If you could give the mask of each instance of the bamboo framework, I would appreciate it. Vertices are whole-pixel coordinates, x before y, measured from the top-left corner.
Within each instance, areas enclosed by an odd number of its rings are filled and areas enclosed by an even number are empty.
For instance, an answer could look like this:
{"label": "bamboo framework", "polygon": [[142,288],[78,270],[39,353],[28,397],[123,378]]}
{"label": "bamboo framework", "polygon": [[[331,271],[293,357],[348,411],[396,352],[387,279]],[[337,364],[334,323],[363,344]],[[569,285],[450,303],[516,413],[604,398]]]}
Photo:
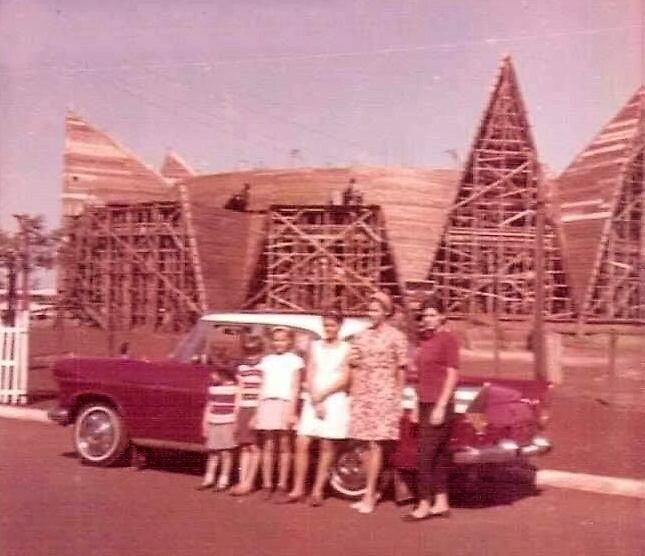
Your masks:
{"label": "bamboo framework", "polygon": [[611,218],[608,222],[601,241],[604,246],[596,281],[585,309],[585,318],[607,320],[645,321],[645,221],[643,214],[645,207],[645,188],[643,182],[643,143],[634,151],[625,167],[621,186]]}
{"label": "bamboo framework", "polygon": [[105,329],[128,330],[135,327],[181,330],[192,324],[204,311],[204,295],[196,275],[196,254],[191,241],[190,230],[181,203],[173,201],[162,201],[128,204],[112,204],[87,208],[82,214],[70,218],[68,224],[68,240],[62,262],[61,296],[63,307],[79,319]]}
{"label": "bamboo framework", "polygon": [[268,212],[268,226],[264,249],[251,293],[246,306],[285,311],[314,312],[335,308],[346,314],[362,314],[366,312],[369,295],[377,289],[389,290],[397,300],[401,298],[401,290],[385,232],[385,223],[380,208],[376,206],[295,206],[273,205]]}
{"label": "bamboo framework", "polygon": [[[527,318],[533,314],[537,288],[535,258],[537,231],[538,188],[542,186],[539,164],[531,135],[527,117],[511,63],[508,58],[503,61],[497,82],[477,135],[439,246],[429,276],[450,314],[465,316],[480,313],[494,314],[504,318]],[[551,317],[572,317],[573,310],[562,264],[559,235],[552,223],[547,221],[542,237],[544,248],[544,313]]]}

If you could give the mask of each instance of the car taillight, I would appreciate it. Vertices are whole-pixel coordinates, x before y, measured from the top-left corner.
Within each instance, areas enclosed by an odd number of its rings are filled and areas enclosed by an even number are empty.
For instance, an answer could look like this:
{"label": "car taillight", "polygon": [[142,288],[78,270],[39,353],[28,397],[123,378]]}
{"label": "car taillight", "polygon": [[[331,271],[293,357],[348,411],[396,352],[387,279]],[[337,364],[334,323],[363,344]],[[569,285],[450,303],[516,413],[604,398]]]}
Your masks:
{"label": "car taillight", "polygon": [[539,407],[537,413],[538,417],[538,421],[541,427],[547,426],[546,425],[550,418],[550,411],[546,408],[544,406],[540,406],[542,407]]}
{"label": "car taillight", "polygon": [[465,420],[472,426],[476,433],[480,435],[484,434],[488,425],[488,419],[485,413],[479,412],[467,412],[465,415]]}

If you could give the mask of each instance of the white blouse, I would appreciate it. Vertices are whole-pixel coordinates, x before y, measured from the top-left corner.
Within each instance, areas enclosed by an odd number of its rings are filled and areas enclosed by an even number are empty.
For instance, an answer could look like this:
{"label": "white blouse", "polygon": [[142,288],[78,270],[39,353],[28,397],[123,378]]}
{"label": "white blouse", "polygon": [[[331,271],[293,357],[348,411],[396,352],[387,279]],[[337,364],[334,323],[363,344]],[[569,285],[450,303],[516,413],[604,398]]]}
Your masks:
{"label": "white blouse", "polygon": [[[305,364],[302,358],[291,352],[286,352],[281,354],[270,354],[263,357],[258,366],[262,373],[262,383],[260,391],[260,399],[275,398],[292,401],[292,386],[295,375],[303,369]],[[300,376],[296,379],[300,380]]]}

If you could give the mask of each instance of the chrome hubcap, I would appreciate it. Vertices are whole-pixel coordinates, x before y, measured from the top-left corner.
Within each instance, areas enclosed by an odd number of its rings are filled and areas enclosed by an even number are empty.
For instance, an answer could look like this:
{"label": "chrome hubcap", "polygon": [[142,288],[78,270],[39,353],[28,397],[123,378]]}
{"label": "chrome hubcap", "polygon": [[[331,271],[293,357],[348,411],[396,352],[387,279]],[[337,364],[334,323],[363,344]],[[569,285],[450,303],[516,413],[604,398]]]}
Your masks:
{"label": "chrome hubcap", "polygon": [[114,427],[109,415],[101,410],[95,410],[84,416],[83,420],[80,424],[78,432],[78,448],[88,457],[94,459],[98,459],[109,454],[114,445],[116,436]]}
{"label": "chrome hubcap", "polygon": [[352,490],[365,488],[366,476],[363,461],[363,450],[357,449],[343,455],[340,459],[336,467],[336,471],[339,479],[341,480],[345,487]]}

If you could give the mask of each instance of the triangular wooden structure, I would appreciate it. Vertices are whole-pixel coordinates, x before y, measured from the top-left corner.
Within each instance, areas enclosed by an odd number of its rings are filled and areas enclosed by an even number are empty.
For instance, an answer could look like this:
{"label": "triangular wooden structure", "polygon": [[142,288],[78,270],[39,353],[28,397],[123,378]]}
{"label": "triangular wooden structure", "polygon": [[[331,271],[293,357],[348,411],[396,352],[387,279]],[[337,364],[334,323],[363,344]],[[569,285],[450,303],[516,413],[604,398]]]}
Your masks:
{"label": "triangular wooden structure", "polygon": [[[186,182],[193,213],[201,218],[193,218],[209,308],[239,308],[238,296],[242,293],[247,307],[269,306],[286,310],[296,310],[290,303],[309,311],[333,304],[356,313],[364,311],[364,299],[358,300],[351,270],[343,279],[337,267],[338,260],[327,266],[315,265],[313,260],[302,261],[307,266],[285,275],[285,283],[266,263],[268,256],[296,261],[302,253],[287,254],[290,242],[282,241],[288,234],[278,236],[269,231],[289,221],[302,234],[294,245],[302,251],[324,249],[340,250],[349,249],[350,237],[360,226],[375,233],[374,238],[386,238],[386,244],[377,246],[384,259],[380,260],[377,251],[371,259],[383,270],[370,275],[370,287],[363,281],[358,287],[367,291],[376,287],[388,288],[395,297],[412,282],[420,282],[426,279],[429,258],[437,247],[446,212],[454,197],[460,172],[453,170],[406,168],[314,168],[259,170],[198,176]],[[342,215],[342,192],[353,178],[367,206],[378,206],[373,213],[360,204],[353,213],[368,220],[359,222]],[[242,190],[244,183],[251,184],[247,213],[229,210],[214,212],[216,208],[222,208],[230,197]],[[305,268],[310,268],[313,276],[322,273],[325,277],[316,293],[311,284],[299,286],[297,273],[305,274]],[[343,250],[341,267],[352,264]],[[232,275],[237,270],[239,278],[220,280],[223,275]],[[337,299],[318,301],[331,296],[330,290],[335,290]],[[229,230],[237,236],[234,242],[229,235]],[[389,271],[395,266],[397,279]],[[343,283],[352,285],[348,290]]]}
{"label": "triangular wooden structure", "polygon": [[161,176],[173,184],[188,179],[198,174],[189,166],[187,162],[176,153],[172,151],[168,151],[165,156],[160,171]]}
{"label": "triangular wooden structure", "polygon": [[[533,314],[536,288],[535,250],[536,246],[536,216],[540,178],[540,167],[524,104],[510,56],[502,60],[493,91],[478,130],[460,182],[458,194],[447,219],[443,235],[429,274],[429,280],[444,301],[448,312],[453,315],[496,314],[503,318],[525,318]],[[551,317],[571,317],[572,306],[563,270],[557,231],[549,220],[544,237],[545,258],[544,313]]]}
{"label": "triangular wooden structure", "polygon": [[98,129],[76,114],[68,111],[65,122],[65,144],[63,174],[63,215],[79,214],[86,205],[103,204],[109,202],[136,202],[169,199],[176,197],[172,189],[162,176],[118,143],[106,133]]}
{"label": "triangular wooden structure", "polygon": [[645,88],[641,87],[618,113],[576,158],[557,180],[559,202],[566,257],[566,267],[582,317],[586,320],[641,322],[645,321],[645,238],[643,166]]}
{"label": "triangular wooden structure", "polygon": [[379,206],[275,205],[269,209],[262,255],[259,260],[252,286],[254,293],[246,302],[246,307],[260,307],[277,311],[314,312],[336,309],[345,314],[366,314],[369,295],[378,290],[388,291],[400,305],[403,301],[403,288],[399,279],[387,238],[383,214]]}

